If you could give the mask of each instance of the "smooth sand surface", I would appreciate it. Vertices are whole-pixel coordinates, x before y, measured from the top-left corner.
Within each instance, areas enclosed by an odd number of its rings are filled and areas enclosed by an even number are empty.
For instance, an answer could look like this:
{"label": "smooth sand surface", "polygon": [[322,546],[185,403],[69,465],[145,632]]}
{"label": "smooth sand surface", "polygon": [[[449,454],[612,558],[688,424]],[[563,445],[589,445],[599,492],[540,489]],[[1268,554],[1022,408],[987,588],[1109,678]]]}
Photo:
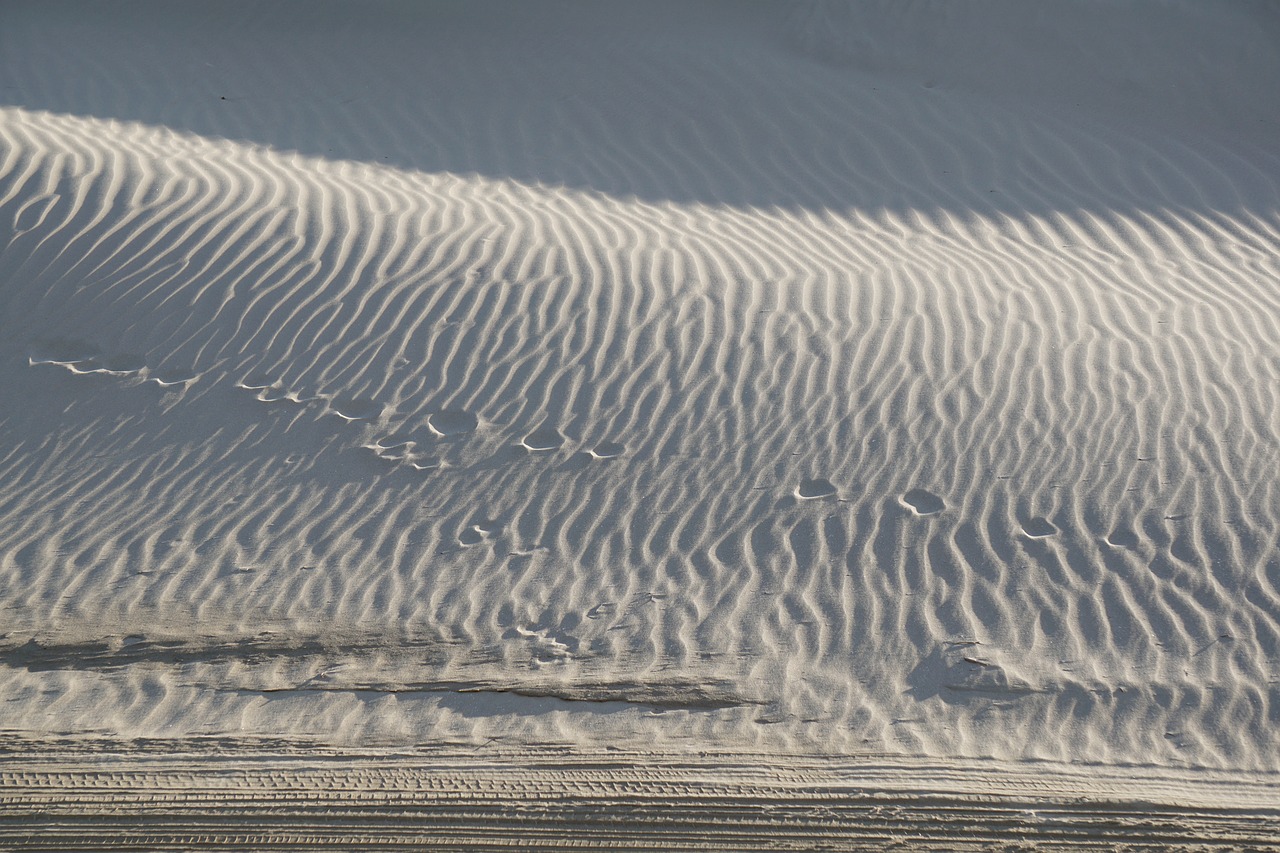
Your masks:
{"label": "smooth sand surface", "polygon": [[[779,768],[794,760],[863,768],[859,791],[897,785],[927,799],[956,793],[901,766],[955,767],[999,798],[1015,779],[1047,802],[1063,802],[1062,777],[1098,802],[1129,802],[1176,772],[1181,788],[1136,799],[1194,812],[1225,778],[1248,814],[1280,816],[1280,59],[1280,8],[1268,2],[474,2],[182,2],[6,3],[0,9],[0,721],[3,771],[58,774],[33,757],[57,743],[70,769],[217,744],[218,755],[362,756],[416,749],[501,750],[511,768],[549,748],[586,761],[612,748],[634,769],[732,752],[731,767]],[[41,785],[6,782],[4,796],[40,811]],[[866,815],[829,820],[852,839]],[[1206,840],[1235,830],[1192,820]],[[202,779],[222,765],[201,751]]]}

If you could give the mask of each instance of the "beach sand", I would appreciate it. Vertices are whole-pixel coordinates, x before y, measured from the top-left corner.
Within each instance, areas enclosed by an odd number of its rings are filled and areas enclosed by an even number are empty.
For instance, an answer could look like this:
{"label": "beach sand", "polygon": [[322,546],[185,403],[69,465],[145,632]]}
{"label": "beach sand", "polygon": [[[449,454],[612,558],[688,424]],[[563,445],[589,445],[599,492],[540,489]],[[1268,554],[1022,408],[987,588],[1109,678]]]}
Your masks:
{"label": "beach sand", "polygon": [[616,846],[984,849],[1013,844],[1280,847],[1280,7],[1266,2],[525,2],[7,2],[0,10],[0,759],[0,847],[389,849],[431,838],[444,847]]}

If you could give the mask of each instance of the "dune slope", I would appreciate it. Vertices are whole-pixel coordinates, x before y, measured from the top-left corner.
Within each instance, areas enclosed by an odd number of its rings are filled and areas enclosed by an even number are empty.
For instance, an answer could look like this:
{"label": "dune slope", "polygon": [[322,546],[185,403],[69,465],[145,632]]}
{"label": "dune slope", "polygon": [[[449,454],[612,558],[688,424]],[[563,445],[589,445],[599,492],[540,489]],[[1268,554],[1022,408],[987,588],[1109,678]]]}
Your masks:
{"label": "dune slope", "polygon": [[202,738],[349,747],[426,744],[752,750],[758,753],[1077,763],[1270,775],[1280,771],[1280,148],[1276,9],[1262,3],[1151,2],[1100,11],[1099,3],[413,4],[7,4],[0,16],[0,532],[0,727],[22,740]]}

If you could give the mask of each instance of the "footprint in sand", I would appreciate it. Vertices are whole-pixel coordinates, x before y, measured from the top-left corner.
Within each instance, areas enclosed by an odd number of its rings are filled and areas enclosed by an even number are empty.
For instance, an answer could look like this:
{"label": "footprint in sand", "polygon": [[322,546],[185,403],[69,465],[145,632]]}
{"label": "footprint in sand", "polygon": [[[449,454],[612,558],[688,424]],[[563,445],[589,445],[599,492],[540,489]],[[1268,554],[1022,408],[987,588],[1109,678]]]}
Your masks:
{"label": "footprint in sand", "polygon": [[1105,539],[1106,543],[1113,547],[1131,549],[1136,547],[1139,541],[1136,533],[1129,527],[1122,525],[1118,525]]}
{"label": "footprint in sand", "polygon": [[141,358],[133,355],[121,354],[105,357],[85,365],[83,372],[90,373],[97,373],[121,377],[140,374],[147,368]]}
{"label": "footprint in sand", "polygon": [[52,341],[36,348],[27,356],[30,366],[51,365],[62,367],[77,375],[95,374],[122,377],[146,374],[147,370],[145,363],[140,357],[128,354],[105,355],[97,348],[82,341]]}
{"label": "footprint in sand", "polygon": [[582,641],[568,629],[564,623],[558,625],[546,624],[522,624],[516,623],[503,633],[503,640],[521,642],[529,651],[534,664],[564,663],[579,651]]}
{"label": "footprint in sand", "polygon": [[249,374],[235,384],[239,388],[253,392],[256,399],[266,403],[285,402],[297,404],[302,404],[314,398],[304,398],[297,392],[289,390],[283,383],[262,372],[255,372]]}
{"label": "footprint in sand", "polygon": [[439,437],[449,437],[474,432],[478,426],[478,418],[473,414],[460,410],[445,410],[428,415],[428,426],[432,433]]}
{"label": "footprint in sand", "polygon": [[463,546],[472,546],[491,538],[501,529],[498,520],[489,519],[474,523],[461,533],[458,538],[459,544]]}
{"label": "footprint in sand", "polygon": [[796,496],[801,499],[811,500],[834,496],[837,491],[834,485],[826,478],[802,479],[796,490]]}
{"label": "footprint in sand", "polygon": [[1043,538],[1051,536],[1058,532],[1058,528],[1051,522],[1045,518],[1041,517],[1032,517],[1022,522],[1021,526],[1025,535],[1030,538]]}
{"label": "footprint in sand", "polygon": [[926,516],[940,513],[946,507],[942,498],[926,490],[917,488],[909,490],[901,498],[901,502],[917,516]]}
{"label": "footprint in sand", "polygon": [[192,371],[166,373],[162,375],[154,373],[150,373],[148,378],[162,388],[171,388],[179,386],[184,387],[193,383],[199,378],[199,374]]}
{"label": "footprint in sand", "polygon": [[71,369],[77,365],[93,363],[103,356],[98,348],[83,341],[71,340],[50,340],[37,346],[28,355],[29,365],[53,365]]}
{"label": "footprint in sand", "polygon": [[603,441],[598,444],[590,451],[590,455],[596,459],[610,459],[619,457],[624,453],[625,449],[623,445],[619,443],[608,441]]}
{"label": "footprint in sand", "polygon": [[282,387],[274,387],[260,390],[256,395],[257,399],[263,402],[271,403],[280,402],[287,402],[297,404],[302,404],[307,401],[296,392],[290,391]]}
{"label": "footprint in sand", "polygon": [[385,408],[379,402],[357,398],[335,398],[329,402],[329,409],[338,416],[347,421],[373,420],[381,416]]}
{"label": "footprint in sand", "polygon": [[236,383],[237,387],[245,389],[258,391],[276,387],[279,387],[280,383],[265,373],[261,372],[252,372]]}
{"label": "footprint in sand", "polygon": [[416,471],[428,471],[440,468],[442,465],[440,458],[421,455],[404,461],[406,465]]}
{"label": "footprint in sand", "polygon": [[564,444],[565,438],[554,428],[543,427],[533,431],[522,440],[523,447],[532,452],[542,452],[553,451],[560,448]]}
{"label": "footprint in sand", "polygon": [[587,619],[595,620],[604,617],[611,617],[617,612],[617,604],[613,602],[603,602],[591,608],[586,614]]}
{"label": "footprint in sand", "polygon": [[401,462],[409,459],[412,455],[414,447],[414,442],[407,440],[398,440],[392,436],[364,446],[380,458],[388,461]]}
{"label": "footprint in sand", "polygon": [[394,435],[384,437],[363,446],[378,458],[393,465],[403,465],[419,471],[431,470],[440,467],[440,460],[420,450],[416,441],[411,438]]}

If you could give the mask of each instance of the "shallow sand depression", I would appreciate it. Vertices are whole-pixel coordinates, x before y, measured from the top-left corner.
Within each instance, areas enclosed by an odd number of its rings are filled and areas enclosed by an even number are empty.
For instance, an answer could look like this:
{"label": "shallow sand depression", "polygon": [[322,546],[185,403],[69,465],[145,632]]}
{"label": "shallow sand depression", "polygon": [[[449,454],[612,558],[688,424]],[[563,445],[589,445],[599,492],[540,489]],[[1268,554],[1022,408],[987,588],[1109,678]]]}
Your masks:
{"label": "shallow sand depression", "polygon": [[[1280,163],[1280,12],[1265,3],[779,2],[256,3],[5,4],[0,21],[0,661],[0,785],[17,818],[0,826],[0,844],[192,846],[253,826],[257,846],[330,822],[322,847],[433,835],[457,846],[520,835],[513,808],[539,815],[548,846],[658,844],[664,803],[682,820],[671,849],[806,840],[845,849],[905,838],[940,849],[1010,842],[1279,844],[1280,801]],[[326,810],[276,826],[251,809],[283,814],[326,789]],[[206,824],[199,802],[221,789],[240,792]],[[90,795],[105,763],[119,796]],[[383,824],[336,822],[374,808]],[[941,801],[955,824],[929,826]],[[893,822],[873,801],[895,797]]]}

